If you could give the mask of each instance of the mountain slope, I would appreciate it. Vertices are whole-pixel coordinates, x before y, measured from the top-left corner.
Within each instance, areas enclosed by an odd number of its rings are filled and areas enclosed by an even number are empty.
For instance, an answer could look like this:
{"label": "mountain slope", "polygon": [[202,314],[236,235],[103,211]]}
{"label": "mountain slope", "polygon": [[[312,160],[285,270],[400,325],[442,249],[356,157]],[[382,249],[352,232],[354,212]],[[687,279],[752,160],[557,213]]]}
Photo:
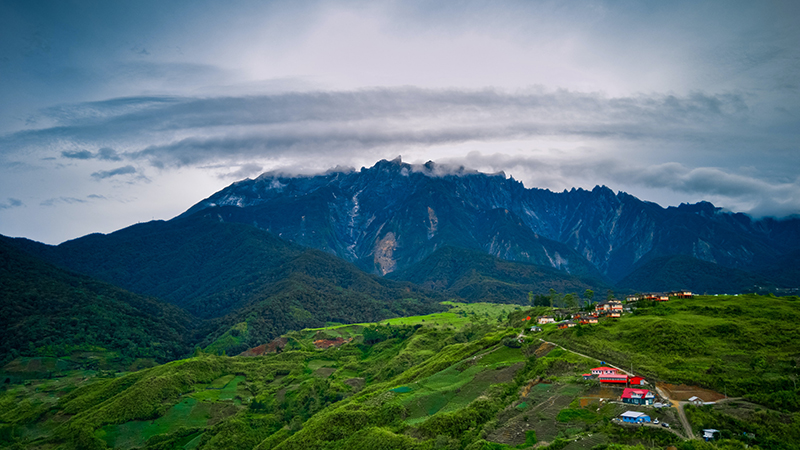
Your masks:
{"label": "mountain slope", "polygon": [[119,352],[128,358],[149,357],[163,362],[185,356],[192,347],[187,336],[194,320],[179,308],[125,291],[112,285],[60,269],[15,248],[8,237],[0,237],[0,334],[0,359],[22,355],[33,356],[40,355],[63,356],[79,350],[85,351],[100,348]]}
{"label": "mountain slope", "polygon": [[622,280],[616,286],[622,289],[656,292],[663,292],[678,289],[688,289],[694,292],[705,293],[742,293],[774,290],[774,284],[763,276],[732,268],[728,268],[709,262],[700,260],[684,255],[676,255],[651,259],[643,264]]}
{"label": "mountain slope", "polygon": [[343,257],[370,272],[382,274],[405,269],[446,245],[474,249],[508,260],[546,265],[575,275],[604,276],[619,281],[645,261],[663,256],[682,254],[728,267],[756,271],[778,256],[800,249],[800,218],[755,220],[746,215],[724,212],[708,203],[664,208],[623,193],[615,194],[604,186],[589,191],[578,189],[556,193],[541,189],[527,189],[520,183],[501,174],[490,175],[428,163],[419,167],[396,161],[379,161],[374,167],[348,172],[332,172],[315,176],[286,176],[265,173],[256,179],[237,182],[190,208],[185,215],[210,208],[228,207],[220,212],[221,220],[251,224],[289,240]]}
{"label": "mountain slope", "polygon": [[509,302],[526,303],[528,292],[545,293],[552,289],[560,292],[583,293],[586,289],[605,290],[609,286],[598,279],[580,278],[549,267],[500,259],[476,250],[470,250],[453,247],[444,247],[436,251],[421,261],[406,269],[389,274],[389,278],[407,281],[471,301]]}
{"label": "mountain slope", "polygon": [[[137,293],[154,296],[183,307],[190,307],[196,299],[226,290],[239,289],[241,294],[246,294],[263,273],[278,267],[294,255],[302,252],[302,247],[288,243],[270,234],[245,225],[222,224],[210,210],[203,214],[171,221],[156,221],[134,225],[107,235],[93,234],[66,242],[58,246],[49,246],[28,242],[19,242],[25,249],[40,256],[57,265],[101,279]],[[204,316],[225,314],[238,305],[234,303],[220,306]]]}
{"label": "mountain slope", "polygon": [[106,235],[94,234],[53,247],[24,240],[14,240],[17,246],[35,252],[53,263],[115,284],[141,294],[155,296],[182,307],[195,316],[206,320],[196,332],[194,341],[207,345],[220,338],[236,334],[219,349],[233,351],[260,344],[292,329],[324,326],[326,322],[360,322],[402,315],[429,313],[443,308],[437,303],[445,298],[436,293],[405,282],[398,282],[366,274],[353,265],[332,255],[286,242],[267,232],[248,225],[220,222],[219,216],[224,208],[214,208],[189,216],[137,225]]}

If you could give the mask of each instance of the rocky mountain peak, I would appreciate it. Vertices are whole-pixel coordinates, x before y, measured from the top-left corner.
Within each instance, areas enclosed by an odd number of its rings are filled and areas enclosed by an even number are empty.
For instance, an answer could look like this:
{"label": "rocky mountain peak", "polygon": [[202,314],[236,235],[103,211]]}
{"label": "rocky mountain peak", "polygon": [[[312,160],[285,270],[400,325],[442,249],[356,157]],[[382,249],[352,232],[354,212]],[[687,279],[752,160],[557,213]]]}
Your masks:
{"label": "rocky mountain peak", "polygon": [[546,189],[529,188],[502,173],[486,174],[458,166],[441,165],[432,161],[420,165],[407,164],[399,157],[358,171],[342,170],[311,176],[288,176],[266,173],[255,179],[237,182],[192,207],[187,214],[206,208],[218,207],[221,220],[246,223],[273,232],[285,239],[332,253],[357,264],[367,271],[383,275],[408,267],[445,245],[479,250],[505,259],[541,264],[571,272],[619,280],[643,263],[657,257],[684,254],[734,268],[752,267],[783,253],[800,248],[800,220],[742,220],[742,214],[726,213],[708,202],[664,208],[622,192],[615,194],[608,186],[596,186],[590,191],[578,188],[556,193]]}

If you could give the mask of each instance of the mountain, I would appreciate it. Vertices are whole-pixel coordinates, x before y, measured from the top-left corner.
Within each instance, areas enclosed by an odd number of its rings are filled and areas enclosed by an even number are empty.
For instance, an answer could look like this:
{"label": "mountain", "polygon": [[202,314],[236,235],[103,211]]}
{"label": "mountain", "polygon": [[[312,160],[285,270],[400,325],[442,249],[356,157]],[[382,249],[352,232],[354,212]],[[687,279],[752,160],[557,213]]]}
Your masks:
{"label": "mountain", "polygon": [[504,260],[476,250],[470,250],[453,247],[445,247],[439,249],[421,261],[406,269],[390,273],[388,278],[407,281],[473,302],[482,301],[502,303],[512,301],[519,303],[527,302],[528,292],[542,293],[554,288],[557,292],[582,294],[587,289],[605,291],[609,286],[600,280],[584,277],[577,277],[550,267]]}
{"label": "mountain", "polygon": [[618,283],[617,287],[623,289],[648,292],[663,292],[678,289],[686,289],[700,293],[740,293],[764,291],[774,291],[776,285],[763,276],[701,260],[685,255],[674,255],[656,258],[647,261]]}
{"label": "mountain", "polygon": [[152,358],[163,362],[185,356],[192,348],[188,338],[194,320],[181,309],[161,302],[155,299],[134,294],[112,285],[61,269],[17,249],[9,238],[0,236],[0,335],[0,360],[6,361],[18,355],[34,356],[38,355],[65,356],[77,351],[112,351],[128,358]]}
{"label": "mountain", "polygon": [[731,268],[752,271],[767,266],[775,259],[800,249],[800,218],[756,220],[746,214],[725,212],[706,202],[664,208],[622,192],[615,194],[606,187],[596,187],[590,191],[578,189],[557,193],[542,189],[530,189],[503,174],[486,174],[429,163],[420,166],[405,164],[399,158],[356,171],[336,171],[314,176],[285,176],[273,173],[237,182],[193,206],[184,215],[206,210],[213,211],[224,221],[251,224],[293,242],[340,256],[369,272],[383,275],[410,267],[445,245],[476,250],[504,259],[549,266],[574,275],[621,280],[647,260],[679,254]]}
{"label": "mountain", "polygon": [[247,225],[219,221],[222,211],[211,209],[167,221],[156,221],[132,226],[107,235],[93,234],[54,247],[21,239],[11,241],[16,247],[37,255],[53,264],[103,280],[142,295],[153,296],[183,308],[194,316],[203,320],[192,340],[205,346],[224,336],[236,335],[217,349],[234,351],[258,345],[292,329],[323,326],[328,322],[352,322],[375,321],[394,316],[428,313],[442,309],[438,302],[445,299],[441,295],[406,282],[393,281],[365,273],[353,265],[329,254],[287,242],[266,231]]}

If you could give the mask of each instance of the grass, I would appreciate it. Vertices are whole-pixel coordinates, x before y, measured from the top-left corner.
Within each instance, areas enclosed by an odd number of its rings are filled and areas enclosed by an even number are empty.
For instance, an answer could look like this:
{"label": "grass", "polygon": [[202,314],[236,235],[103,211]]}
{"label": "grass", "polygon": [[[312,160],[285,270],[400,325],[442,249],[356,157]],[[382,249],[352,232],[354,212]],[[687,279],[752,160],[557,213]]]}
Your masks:
{"label": "grass", "polygon": [[152,436],[166,433],[179,427],[205,427],[211,417],[213,403],[203,402],[191,397],[183,400],[168,410],[166,414],[152,421],[133,421],[118,425],[108,425],[102,428],[97,432],[97,436],[104,440],[111,448],[127,449],[141,446]]}
{"label": "grass", "polygon": [[[503,321],[510,312],[521,309],[520,305],[485,303],[462,303],[447,301],[441,303],[452,308],[446,312],[414,316],[391,318],[376,323],[400,326],[418,325],[431,326],[448,326],[456,328],[461,328],[475,321],[488,321],[492,323]],[[303,330],[304,332],[313,331],[323,331],[333,337],[349,337],[362,327],[374,325],[375,323],[358,323],[356,324],[339,324],[318,328],[311,328]]]}
{"label": "grass", "polygon": [[519,349],[511,349],[504,346],[499,346],[477,358],[460,361],[444,369],[409,386],[401,386],[392,390],[400,395],[400,402],[410,411],[405,423],[417,424],[438,413],[446,413],[461,409],[487,391],[492,385],[511,381],[517,370],[521,367],[522,355]]}
{"label": "grass", "polygon": [[740,296],[703,296],[692,299],[673,299],[667,303],[638,308],[634,314],[579,331],[575,329],[544,332],[545,338],[577,351],[591,355],[623,367],[634,366],[634,370],[652,379],[676,383],[694,384],[720,391],[727,390],[729,395],[742,395],[755,391],[767,391],[794,390],[790,377],[794,369],[793,360],[800,351],[800,329],[796,325],[800,320],[800,299],[793,297],[778,298],[765,296],[744,295]]}

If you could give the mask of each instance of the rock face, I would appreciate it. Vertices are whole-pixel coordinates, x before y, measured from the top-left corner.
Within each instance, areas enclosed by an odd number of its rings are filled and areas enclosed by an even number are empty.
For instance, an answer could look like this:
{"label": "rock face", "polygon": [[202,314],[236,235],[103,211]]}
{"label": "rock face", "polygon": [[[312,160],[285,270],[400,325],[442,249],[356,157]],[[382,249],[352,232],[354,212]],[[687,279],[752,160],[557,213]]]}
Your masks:
{"label": "rock face", "polygon": [[578,275],[620,280],[641,264],[657,257],[680,254],[728,267],[756,270],[779,256],[800,248],[800,219],[755,220],[744,214],[726,213],[707,202],[664,208],[621,192],[616,194],[606,187],[596,187],[590,191],[579,189],[557,193],[542,189],[530,189],[503,174],[486,174],[428,163],[420,166],[405,165],[399,158],[356,171],[336,171],[314,176],[284,176],[266,173],[256,179],[237,182],[192,207],[186,214],[212,208],[221,220],[246,223],[273,232],[282,238],[331,253],[353,262],[369,272],[384,275],[410,266],[445,245],[479,250],[504,259],[545,265]]}

